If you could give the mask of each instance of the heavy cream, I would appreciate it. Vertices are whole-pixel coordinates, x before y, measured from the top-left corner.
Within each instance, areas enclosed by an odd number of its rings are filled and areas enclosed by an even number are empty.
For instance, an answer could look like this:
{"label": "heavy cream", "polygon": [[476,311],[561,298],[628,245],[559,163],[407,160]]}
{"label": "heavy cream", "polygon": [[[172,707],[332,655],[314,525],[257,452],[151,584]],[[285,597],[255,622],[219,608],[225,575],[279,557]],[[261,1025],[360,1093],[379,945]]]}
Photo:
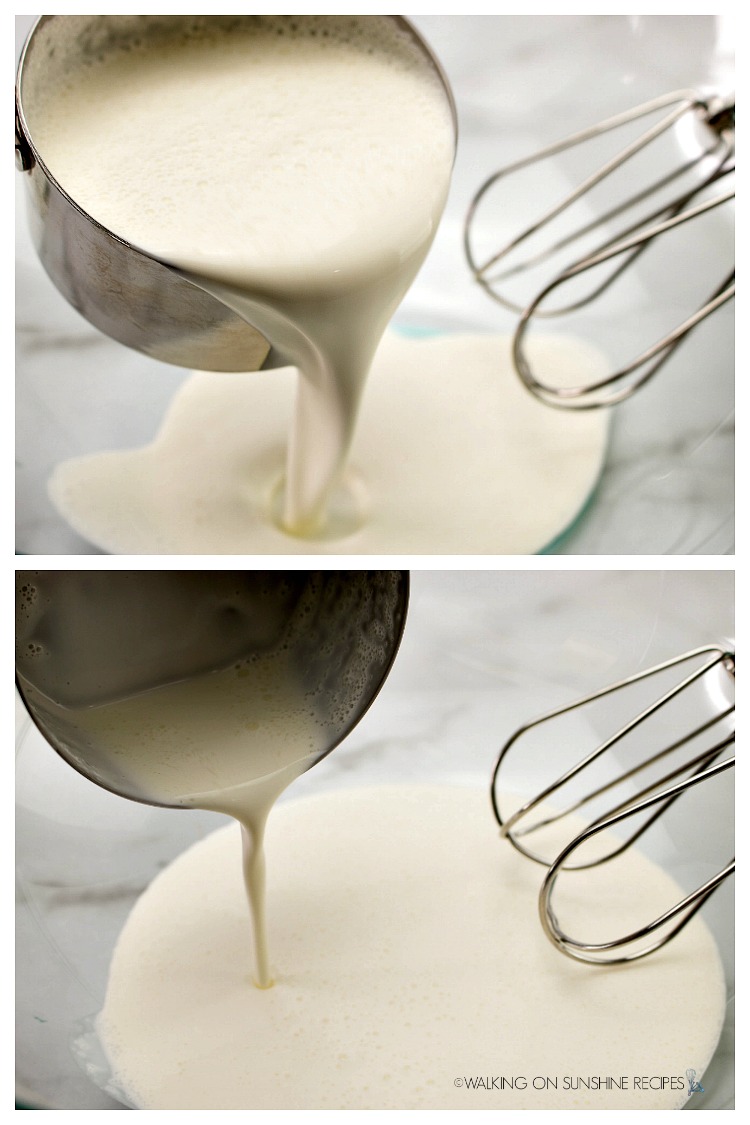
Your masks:
{"label": "heavy cream", "polygon": [[[542,871],[499,840],[483,791],[417,785],[343,790],[277,806],[269,823],[267,846],[272,878],[268,889],[275,989],[258,992],[247,980],[244,888],[235,861],[236,829],[223,829],[194,846],[160,874],[135,907],[116,946],[98,1031],[111,1063],[114,1082],[135,1105],[148,1109],[676,1109],[689,1099],[690,1075],[700,1080],[713,1053],[726,1009],[722,969],[713,939],[698,917],[665,950],[631,966],[591,967],[567,960],[548,943],[538,921],[536,901]],[[645,914],[678,897],[679,891],[666,874],[632,849],[618,868],[618,879],[599,882],[593,911],[613,934],[630,923],[634,900]],[[592,916],[590,883],[583,877],[581,891],[567,901],[568,917]]]}
{"label": "heavy cream", "polygon": [[[89,541],[112,553],[242,553],[303,554],[313,549],[322,553],[373,554],[398,552],[464,554],[529,553],[545,548],[575,519],[596,484],[606,450],[607,420],[602,412],[565,413],[541,404],[521,387],[509,360],[509,340],[491,335],[462,335],[410,341],[388,333],[377,351],[348,465],[330,495],[327,525],[305,538],[290,536],[284,529],[282,496],[287,425],[296,394],[297,372],[292,368],[248,374],[194,373],[176,395],[154,441],[141,449],[108,451],[58,465],[50,483],[51,497],[68,522]],[[561,381],[604,373],[602,356],[575,340],[554,338],[535,341],[534,353],[545,370],[555,370]]]}
{"label": "heavy cream", "polygon": [[269,810],[281,792],[334,745],[367,706],[391,660],[399,629],[401,579],[396,572],[320,574],[274,572],[151,574],[68,574],[19,573],[18,682],[33,713],[75,767],[105,786],[136,799],[176,806],[209,809],[233,816],[242,825],[244,878],[255,938],[247,934],[247,959],[255,948],[256,982],[263,988],[272,984],[266,943],[263,836]]}
{"label": "heavy cream", "polygon": [[255,949],[256,981],[261,988],[272,985],[266,936],[263,837],[268,812],[279,794],[326,749],[326,726],[291,669],[285,652],[275,652],[271,656],[242,660],[228,669],[161,687],[137,696],[99,706],[48,712],[76,727],[97,769],[112,770],[136,786],[145,799],[226,813],[238,819],[243,829],[243,867],[254,939],[248,935],[247,957],[250,964]]}
{"label": "heavy cream", "polygon": [[438,73],[411,36],[391,17],[259,16],[144,46],[114,47],[77,70],[37,108],[32,126],[38,150],[57,181],[84,210],[117,234],[175,266],[253,323],[301,370],[287,458],[281,521],[295,534],[310,534],[324,526],[328,496],[340,475],[351,442],[367,372],[382,332],[421,264],[436,230],[448,190],[455,138],[450,102]]}

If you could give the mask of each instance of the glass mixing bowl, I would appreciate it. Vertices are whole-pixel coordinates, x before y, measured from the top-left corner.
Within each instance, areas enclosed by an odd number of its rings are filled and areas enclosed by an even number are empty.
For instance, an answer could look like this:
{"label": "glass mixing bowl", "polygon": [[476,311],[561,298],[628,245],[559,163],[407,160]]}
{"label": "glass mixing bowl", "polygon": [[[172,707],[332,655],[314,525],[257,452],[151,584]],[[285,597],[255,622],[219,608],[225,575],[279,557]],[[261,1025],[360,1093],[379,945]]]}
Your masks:
{"label": "glass mixing bowl", "polygon": [[[476,787],[487,793],[487,818],[491,820],[488,784],[499,748],[521,724],[616,679],[701,644],[732,636],[733,575],[729,572],[543,572],[413,572],[410,610],[400,654],[376,703],[342,746],[293,784],[282,800],[292,800],[335,788],[394,782],[433,782]],[[105,1088],[109,1075],[90,1049],[90,1021],[102,1006],[110,956],[131,906],[153,877],[187,846],[224,820],[204,812],[152,808],[120,799],[86,781],[51,750],[20,709],[17,742],[17,836],[18,918],[17,995],[19,1097],[34,1106],[64,1109],[124,1108]],[[688,1100],[690,1110],[726,1108],[733,1103],[733,1004],[730,998],[724,1032],[714,1061],[702,1080],[705,1093]],[[676,858],[684,872],[686,862],[709,860],[717,870],[731,856],[730,804],[726,814],[689,822],[690,856],[681,842]],[[734,994],[733,881],[723,886],[702,913],[718,941],[731,998]],[[700,987],[698,974],[685,987]]]}
{"label": "glass mixing bowl", "polygon": [[[733,26],[726,16],[545,16],[418,16],[412,18],[443,64],[456,98],[459,121],[458,153],[448,206],[430,256],[394,319],[394,329],[410,333],[513,332],[516,318],[488,299],[471,277],[462,250],[463,221],[471,199],[485,178],[503,165],[598,120],[663,93],[688,87],[727,93],[733,89]],[[615,410],[610,446],[601,480],[580,518],[549,549],[555,554],[719,554],[733,550],[734,502],[733,418],[734,388],[733,304],[698,329],[647,387]],[[98,333],[72,310],[46,277],[31,244],[22,203],[17,207],[17,550],[22,553],[99,553],[66,525],[47,498],[46,483],[58,462],[90,452],[138,447],[151,442],[172,397],[188,373],[140,356]],[[733,213],[724,207],[708,222],[691,224],[689,234],[639,263],[599,312],[580,327],[607,354],[631,356],[654,340],[648,318],[658,309],[671,329],[703,300],[703,273],[728,273],[733,257]],[[563,188],[576,174],[576,153],[556,161],[552,173]],[[578,325],[550,321],[556,332],[576,334]],[[19,16],[17,26],[21,40],[33,17]],[[683,139],[670,137],[676,161],[682,153]]]}

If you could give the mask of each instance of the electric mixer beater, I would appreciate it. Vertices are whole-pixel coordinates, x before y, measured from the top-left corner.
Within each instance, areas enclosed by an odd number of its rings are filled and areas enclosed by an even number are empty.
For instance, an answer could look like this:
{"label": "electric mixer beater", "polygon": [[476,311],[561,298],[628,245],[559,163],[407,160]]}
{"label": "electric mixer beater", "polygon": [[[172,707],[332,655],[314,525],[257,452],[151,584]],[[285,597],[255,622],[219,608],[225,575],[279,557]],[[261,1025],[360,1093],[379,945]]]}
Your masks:
{"label": "electric mixer beater", "polygon": [[[686,653],[607,686],[524,725],[503,746],[494,769],[491,788],[492,807],[503,836],[522,854],[548,868],[539,894],[539,915],[545,934],[559,950],[574,959],[596,964],[619,963],[641,959],[670,942],[735,870],[734,858],[654,919],[635,923],[633,931],[600,941],[582,940],[565,931],[552,900],[560,875],[572,873],[580,884],[581,874],[612,862],[638,841],[684,796],[699,787],[702,791],[734,767],[734,653],[722,646],[708,646]],[[516,750],[517,767],[531,771],[539,793],[526,801],[508,793],[507,762]],[[729,820],[729,809],[719,800],[708,815],[698,804],[691,815]],[[566,720],[586,716],[592,728],[566,727]],[[529,736],[540,734],[535,760],[533,737],[529,756]]]}
{"label": "electric mixer beater", "polygon": [[[695,91],[678,91],[650,101],[580,131],[494,173],[482,185],[471,202],[464,224],[464,253],[475,279],[492,299],[520,316],[513,340],[513,359],[518,375],[529,390],[548,405],[570,409],[588,409],[621,403],[649,380],[696,327],[735,296],[734,271],[725,277],[697,310],[611,374],[592,383],[562,387],[553,386],[537,375],[528,356],[527,335],[534,320],[568,315],[598,300],[650,246],[686,223],[696,222],[713,209],[732,204],[733,198],[735,110],[733,97],[705,97]],[[649,122],[645,131],[589,174],[567,194],[537,216],[500,249],[489,252],[475,231],[489,195],[501,198],[508,178],[641,120]],[[622,189],[617,176],[630,174],[630,163],[645,154],[648,160],[654,143],[687,123],[696,126],[688,153],[683,152],[678,163],[635,172]],[[541,267],[538,293],[528,302],[519,303],[509,292],[520,277]],[[599,213],[584,210],[589,195],[602,185],[612,195],[597,203]],[[549,297],[557,297],[563,303],[551,309]],[[527,255],[519,260],[518,249]],[[536,238],[541,233],[549,242]]]}

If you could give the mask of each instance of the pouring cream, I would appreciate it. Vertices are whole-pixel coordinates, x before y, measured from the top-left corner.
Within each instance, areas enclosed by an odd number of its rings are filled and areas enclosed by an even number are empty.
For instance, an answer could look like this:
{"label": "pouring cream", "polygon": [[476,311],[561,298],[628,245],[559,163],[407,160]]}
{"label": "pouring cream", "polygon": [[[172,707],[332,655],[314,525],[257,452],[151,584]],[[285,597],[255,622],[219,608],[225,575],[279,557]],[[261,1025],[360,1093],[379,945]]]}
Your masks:
{"label": "pouring cream", "polygon": [[[243,974],[242,885],[232,861],[237,833],[227,827],[195,844],[160,874],[135,905],[115,948],[98,1031],[109,1058],[115,1087],[142,1109],[326,1110],[676,1110],[690,1098],[689,1071],[705,1084],[696,1104],[713,1093],[705,1073],[726,1013],[723,974],[716,946],[702,918],[694,919],[669,949],[631,966],[582,966],[560,955],[543,936],[536,909],[540,871],[499,841],[483,790],[446,785],[405,784],[341,789],[280,805],[269,827],[268,853],[275,875],[270,901],[279,966],[278,987],[263,993],[246,987]],[[619,881],[605,881],[596,910],[612,933],[628,919],[634,894],[646,912],[678,892],[667,874],[632,848],[627,851]],[[589,887],[584,885],[573,907],[590,916]]]}
{"label": "pouring cream", "polygon": [[451,103],[439,74],[411,35],[394,18],[371,16],[259,16],[201,28],[195,35],[117,47],[77,69],[38,106],[34,127],[37,146],[53,176],[80,207],[115,233],[179,269],[258,327],[301,371],[288,450],[282,525],[293,534],[309,534],[324,526],[328,496],[340,476],[353,435],[365,380],[380,336],[422,262],[434,237],[448,190],[455,140]]}
{"label": "pouring cream", "polygon": [[334,747],[361,716],[380,687],[398,645],[405,612],[405,580],[399,572],[17,572],[17,678],[24,700],[43,733],[75,768],[105,788],[146,803],[214,810],[234,817],[242,826],[244,879],[253,927],[257,985],[266,989],[272,982],[266,937],[263,839],[268,813],[281,791]]}
{"label": "pouring cream", "polygon": [[[366,398],[344,475],[330,496],[327,524],[307,537],[291,536],[283,530],[282,489],[285,437],[298,379],[296,368],[244,373],[194,372],[176,394],[153,442],[133,450],[107,450],[58,464],[48,486],[58,511],[86,540],[111,553],[260,554],[383,554],[405,552],[424,554],[528,554],[545,548],[575,519],[593,490],[602,467],[607,439],[606,412],[562,412],[540,403],[523,389],[510,363],[508,341],[489,334],[406,339],[388,331],[378,349],[366,391]],[[605,371],[598,353],[581,343],[561,338],[540,338],[533,352],[563,377]]]}

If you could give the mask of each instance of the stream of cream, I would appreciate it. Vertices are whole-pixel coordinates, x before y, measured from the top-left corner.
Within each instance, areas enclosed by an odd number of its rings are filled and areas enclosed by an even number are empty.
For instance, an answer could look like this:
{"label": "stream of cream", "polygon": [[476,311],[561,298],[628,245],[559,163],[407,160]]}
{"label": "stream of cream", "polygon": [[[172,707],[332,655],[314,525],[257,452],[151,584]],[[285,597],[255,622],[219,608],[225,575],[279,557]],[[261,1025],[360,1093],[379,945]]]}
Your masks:
{"label": "stream of cream", "polygon": [[[715,1048],[725,1010],[723,972],[715,944],[704,922],[697,917],[665,951],[627,967],[583,966],[560,955],[543,936],[535,906],[542,870],[500,842],[482,790],[414,784],[340,789],[303,800],[280,802],[269,825],[267,848],[275,879],[269,891],[278,986],[266,992],[248,990],[244,981],[243,890],[233,858],[237,831],[225,828],[197,843],[161,873],[137,903],[116,945],[98,1031],[111,1063],[113,1082],[134,1105],[142,1109],[329,1110],[677,1109],[689,1099],[688,1071],[700,1080]],[[616,881],[606,876],[593,888],[586,877],[566,902],[566,915],[587,934],[592,917],[609,938],[632,923],[632,909],[649,918],[680,894],[664,871],[631,849],[619,867]]]}
{"label": "stream of cream", "polygon": [[449,100],[439,76],[413,39],[392,18],[373,16],[261,16],[233,22],[228,30],[206,29],[192,37],[125,50],[115,48],[74,73],[39,106],[31,123],[38,148],[54,177],[83,209],[117,234],[176,267],[255,325],[301,371],[288,449],[282,520],[288,531],[307,536],[324,526],[328,497],[340,477],[353,436],[366,377],[380,337],[428,251],[445,204],[456,136]]}
{"label": "stream of cream", "polygon": [[230,572],[157,574],[145,576],[123,572],[114,587],[105,575],[19,572],[18,674],[20,687],[37,717],[63,742],[69,761],[109,789],[150,802],[212,810],[232,816],[242,825],[244,879],[253,930],[257,985],[265,989],[273,983],[266,936],[264,834],[268,813],[281,792],[334,745],[370,699],[391,659],[400,609],[398,572],[339,572],[332,574],[256,572],[238,576]]}
{"label": "stream of cream", "polygon": [[[127,554],[305,554],[312,550],[328,554],[520,554],[541,551],[575,520],[595,486],[604,461],[609,429],[604,411],[566,412],[549,409],[526,392],[509,363],[509,340],[491,335],[458,335],[406,340],[388,331],[376,354],[348,464],[331,496],[327,525],[308,537],[291,536],[284,531],[281,504],[286,431],[298,380],[294,367],[250,374],[194,372],[176,394],[154,440],[141,448],[103,451],[58,464],[48,487],[57,510],[86,540],[109,552]],[[531,343],[544,368],[564,379],[605,372],[603,357],[580,341],[542,337]]]}
{"label": "stream of cream", "polygon": [[242,865],[253,938],[247,950],[254,949],[256,985],[265,989],[273,984],[266,933],[264,832],[269,811],[281,792],[326,749],[326,727],[288,665],[287,653],[283,651],[239,662],[231,668],[151,690],[141,695],[94,707],[66,710],[64,716],[88,742],[96,766],[116,769],[135,783],[147,799],[216,811],[234,817],[242,826]]}

